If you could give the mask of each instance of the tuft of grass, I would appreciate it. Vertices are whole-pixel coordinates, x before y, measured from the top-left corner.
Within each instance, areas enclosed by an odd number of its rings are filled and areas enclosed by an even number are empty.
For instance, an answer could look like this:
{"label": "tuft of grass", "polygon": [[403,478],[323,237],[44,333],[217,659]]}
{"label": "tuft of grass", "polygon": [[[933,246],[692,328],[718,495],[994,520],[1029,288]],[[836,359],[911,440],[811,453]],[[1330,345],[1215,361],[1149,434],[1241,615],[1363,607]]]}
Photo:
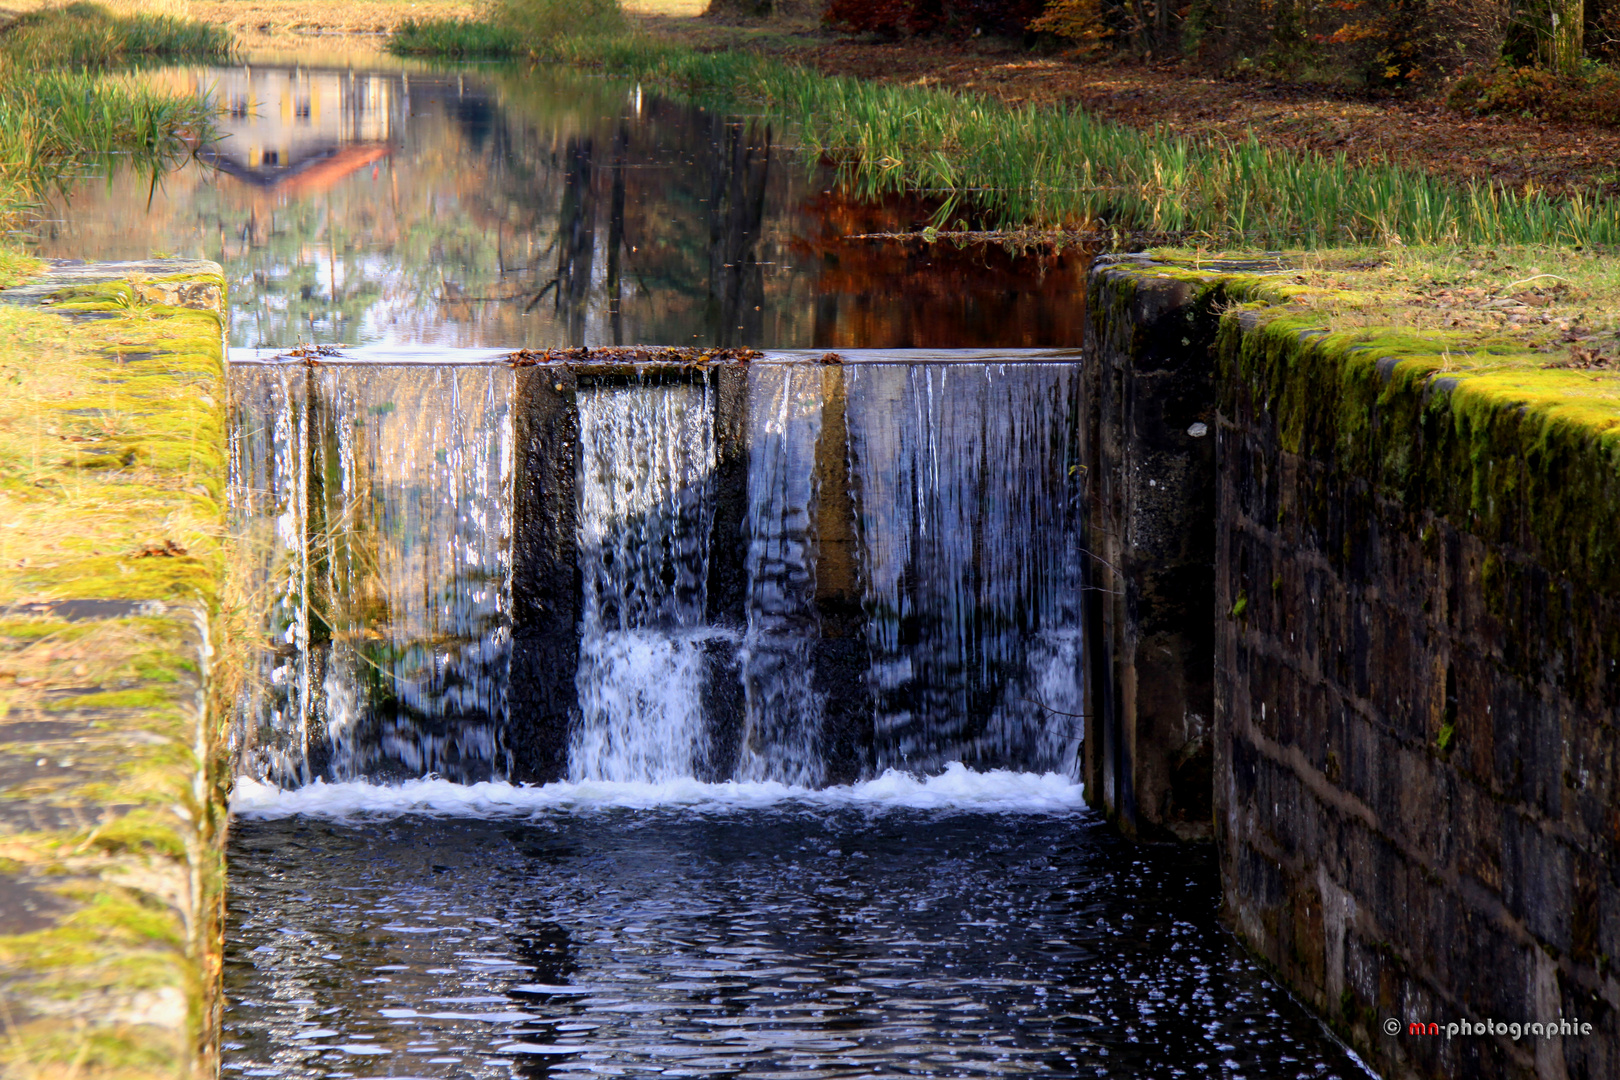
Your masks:
{"label": "tuft of grass", "polygon": [[387,47],[393,54],[401,56],[426,56],[457,60],[468,59],[505,59],[520,54],[524,38],[517,30],[504,25],[465,19],[441,20],[407,21],[399,25],[390,36]]}
{"label": "tuft of grass", "polygon": [[44,265],[40,260],[0,246],[0,290],[14,286],[28,279],[42,270]]}
{"label": "tuft of grass", "polygon": [[392,31],[386,48],[395,55],[436,57],[450,60],[511,58],[528,52],[532,44],[577,35],[600,36],[624,33],[628,24],[616,0],[501,0],[486,19],[407,20]]}
{"label": "tuft of grass", "polygon": [[81,2],[25,14],[12,21],[0,35],[0,52],[34,67],[106,67],[142,59],[191,59],[217,61],[229,59],[233,44],[230,32],[211,24],[154,14],[116,14],[97,4]]}

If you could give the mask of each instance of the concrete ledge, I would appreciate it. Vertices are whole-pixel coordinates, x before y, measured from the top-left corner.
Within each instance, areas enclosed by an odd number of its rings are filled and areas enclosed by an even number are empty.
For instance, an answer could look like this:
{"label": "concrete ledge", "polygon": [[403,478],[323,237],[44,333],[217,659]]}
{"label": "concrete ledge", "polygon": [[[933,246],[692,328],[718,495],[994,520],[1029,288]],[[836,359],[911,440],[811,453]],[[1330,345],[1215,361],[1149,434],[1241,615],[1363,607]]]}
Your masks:
{"label": "concrete ledge", "polygon": [[0,409],[0,521],[0,849],[0,1062],[7,1077],[187,1077],[213,1074],[217,1023],[224,817],[214,656],[224,570],[225,431],[223,274],[214,263],[156,260],[138,263],[54,265],[44,276],[2,293],[0,361],[10,384]]}

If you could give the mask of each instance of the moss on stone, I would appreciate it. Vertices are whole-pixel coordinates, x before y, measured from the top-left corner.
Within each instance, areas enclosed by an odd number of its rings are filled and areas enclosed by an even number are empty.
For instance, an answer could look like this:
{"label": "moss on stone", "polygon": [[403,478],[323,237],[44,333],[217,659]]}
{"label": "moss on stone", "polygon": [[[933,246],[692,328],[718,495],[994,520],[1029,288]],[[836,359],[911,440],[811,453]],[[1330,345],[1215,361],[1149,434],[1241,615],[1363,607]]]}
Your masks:
{"label": "moss on stone", "polygon": [[1328,460],[1415,510],[1425,506],[1486,539],[1511,545],[1582,586],[1605,589],[1620,587],[1620,529],[1613,528],[1613,508],[1620,504],[1620,374],[1547,368],[1545,357],[1509,335],[1472,336],[1428,329],[1391,329],[1368,324],[1338,329],[1320,291],[1283,277],[1160,264],[1124,263],[1112,268],[1109,301],[1115,309],[1133,303],[1131,280],[1172,279],[1194,285],[1193,305],[1218,314],[1221,322],[1212,356],[1222,390],[1221,409],[1230,411],[1240,393],[1273,415],[1285,450]]}
{"label": "moss on stone", "polygon": [[[0,965],[7,969],[6,993],[58,1018],[52,1026],[20,1025],[3,1051],[8,1076],[52,1075],[64,1064],[77,1076],[180,1075],[211,1070],[222,916],[226,773],[220,731],[227,705],[214,678],[205,679],[197,629],[211,636],[221,624],[226,426],[222,314],[142,301],[157,286],[205,284],[225,293],[221,274],[143,274],[125,281],[58,289],[41,310],[0,306],[0,363],[13,378],[13,392],[0,401],[0,503],[13,527],[0,536],[0,603],[87,600],[162,601],[136,616],[71,620],[43,613],[0,619],[0,687],[13,714],[84,720],[87,734],[75,752],[75,771],[36,789],[15,786],[2,797],[33,797],[107,813],[97,829],[6,836],[5,849],[17,869],[68,900],[71,912],[45,931],[0,939]],[[151,1009],[157,993],[163,1019],[130,1024],[119,1018]],[[207,686],[208,712],[198,716],[197,689]],[[74,312],[100,312],[111,317],[69,321]],[[230,642],[213,639],[214,656],[229,652]]]}

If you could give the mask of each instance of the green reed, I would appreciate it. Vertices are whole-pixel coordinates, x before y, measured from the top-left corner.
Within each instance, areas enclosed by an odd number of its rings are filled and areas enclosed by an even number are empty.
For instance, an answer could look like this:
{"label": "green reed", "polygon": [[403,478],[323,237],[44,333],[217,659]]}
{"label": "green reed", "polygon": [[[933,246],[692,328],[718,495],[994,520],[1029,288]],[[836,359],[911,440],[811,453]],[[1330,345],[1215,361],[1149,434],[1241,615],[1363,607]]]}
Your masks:
{"label": "green reed", "polygon": [[572,35],[604,36],[622,33],[628,27],[617,0],[494,0],[485,19],[410,20],[395,28],[386,46],[394,55],[433,57],[448,59],[502,59],[529,53],[532,44]]}
{"label": "green reed", "polygon": [[219,59],[229,56],[230,40],[217,28],[154,16],[116,17],[90,5],[80,4],[21,18],[0,32],[0,224],[12,230],[50,189],[83,164],[108,153],[126,154],[137,168],[157,172],[172,166],[195,146],[215,138],[217,109],[208,98],[159,89],[131,76],[96,70],[105,64],[138,58]]}
{"label": "green reed", "polygon": [[595,66],[701,97],[720,97],[754,106],[795,123],[806,148],[837,163],[846,181],[863,193],[914,192],[940,198],[939,224],[971,218],[993,225],[1029,224],[1267,244],[1440,243],[1515,243],[1605,245],[1620,243],[1620,200],[1599,196],[1555,197],[1490,183],[1455,184],[1394,164],[1353,165],[1344,157],[1277,149],[1252,138],[1232,142],[1189,139],[1163,129],[1141,130],[1106,121],[1073,107],[1008,106],[980,95],[827,76],[744,51],[702,53],[642,37],[597,35],[560,38],[531,47],[534,58]]}
{"label": "green reed", "polygon": [[387,44],[388,51],[398,56],[423,56],[457,60],[464,59],[501,59],[513,57],[524,51],[524,35],[511,27],[472,20],[450,19],[443,20],[407,21],[394,30]]}

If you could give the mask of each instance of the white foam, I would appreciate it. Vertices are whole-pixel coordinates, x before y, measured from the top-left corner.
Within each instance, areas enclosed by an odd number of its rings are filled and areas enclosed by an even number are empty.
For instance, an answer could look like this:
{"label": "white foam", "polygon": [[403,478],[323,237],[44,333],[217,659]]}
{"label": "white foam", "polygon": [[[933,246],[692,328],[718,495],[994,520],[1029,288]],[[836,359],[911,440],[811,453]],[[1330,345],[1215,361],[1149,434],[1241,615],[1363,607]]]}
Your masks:
{"label": "white foam", "polygon": [[738,811],[795,804],[819,808],[855,807],[1040,814],[1072,812],[1083,808],[1083,786],[1058,773],[1035,774],[1000,770],[977,772],[953,762],[939,775],[923,778],[891,769],[875,780],[814,790],[773,782],[706,783],[690,778],[658,782],[626,781],[559,782],[538,786],[491,782],[463,785],[433,778],[386,786],[362,782],[316,783],[285,790],[246,777],[238,778],[231,801],[232,813],[246,818],[273,819],[299,815],[330,818],[418,815],[478,817],[525,816],[543,812],[682,807],[709,812]]}

